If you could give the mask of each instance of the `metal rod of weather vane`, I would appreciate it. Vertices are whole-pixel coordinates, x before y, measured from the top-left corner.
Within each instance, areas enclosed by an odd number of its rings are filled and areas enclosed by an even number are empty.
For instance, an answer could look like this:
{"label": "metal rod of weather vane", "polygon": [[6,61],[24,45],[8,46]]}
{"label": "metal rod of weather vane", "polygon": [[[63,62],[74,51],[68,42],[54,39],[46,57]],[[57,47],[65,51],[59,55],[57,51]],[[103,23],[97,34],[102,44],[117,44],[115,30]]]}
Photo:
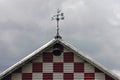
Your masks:
{"label": "metal rod of weather vane", "polygon": [[58,14],[56,19],[57,21],[57,36],[59,36],[59,15]]}

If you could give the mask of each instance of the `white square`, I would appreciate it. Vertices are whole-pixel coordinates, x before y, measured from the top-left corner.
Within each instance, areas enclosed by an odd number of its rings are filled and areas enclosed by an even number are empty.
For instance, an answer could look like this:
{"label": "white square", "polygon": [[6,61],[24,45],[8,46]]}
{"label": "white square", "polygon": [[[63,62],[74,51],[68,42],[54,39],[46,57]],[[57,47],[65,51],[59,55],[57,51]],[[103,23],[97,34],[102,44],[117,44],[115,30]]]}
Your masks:
{"label": "white square", "polygon": [[12,80],[22,80],[22,76],[21,73],[13,73],[12,76]]}
{"label": "white square", "polygon": [[105,80],[105,74],[103,73],[95,73],[95,80]]}
{"label": "white square", "polygon": [[94,67],[88,63],[84,63],[85,68],[84,66],[85,69],[84,70],[85,73],[94,73],[95,71]]}
{"label": "white square", "polygon": [[83,62],[85,61],[78,56],[74,54],[74,62]]}
{"label": "white square", "polygon": [[43,63],[43,73],[53,73],[53,63]]}
{"label": "white square", "polygon": [[42,55],[40,55],[36,57],[33,61],[34,62],[42,62]]}
{"label": "white square", "polygon": [[63,53],[59,56],[55,56],[54,54],[53,58],[53,62],[63,62]]}
{"label": "white square", "polygon": [[53,80],[63,80],[63,73],[53,73]]}
{"label": "white square", "polygon": [[84,73],[74,73],[74,80],[84,80]]}
{"label": "white square", "polygon": [[32,73],[32,63],[27,63],[29,64],[25,64],[22,68],[22,72],[25,73]]}
{"label": "white square", "polygon": [[64,63],[64,73],[73,73],[74,71],[74,64],[72,63]]}
{"label": "white square", "polygon": [[43,77],[42,73],[32,73],[32,80],[43,80],[43,78],[42,75]]}

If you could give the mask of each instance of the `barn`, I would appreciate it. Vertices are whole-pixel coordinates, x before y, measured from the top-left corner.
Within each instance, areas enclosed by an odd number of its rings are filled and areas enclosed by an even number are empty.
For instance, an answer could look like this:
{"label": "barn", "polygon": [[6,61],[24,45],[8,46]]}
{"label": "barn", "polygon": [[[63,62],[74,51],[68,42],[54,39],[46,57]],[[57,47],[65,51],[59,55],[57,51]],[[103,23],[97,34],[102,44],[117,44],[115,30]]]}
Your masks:
{"label": "barn", "polygon": [[66,42],[62,39],[58,37],[51,40],[51,41],[39,48],[35,51],[26,57],[9,68],[0,74],[0,80],[120,80],[118,76],[109,71],[104,67],[100,64],[94,60],[77,49],[68,43]]}
{"label": "barn", "polygon": [[51,40],[51,41],[39,48],[35,51],[12,66],[0,74],[0,80],[120,80],[120,78],[116,75],[109,71],[104,67],[100,64],[94,60],[77,49],[68,43],[64,41],[60,35],[59,34],[59,20],[63,20],[64,18],[63,12],[62,14],[60,9],[57,10],[57,15],[53,15],[52,19],[57,21],[57,33],[54,39]]}

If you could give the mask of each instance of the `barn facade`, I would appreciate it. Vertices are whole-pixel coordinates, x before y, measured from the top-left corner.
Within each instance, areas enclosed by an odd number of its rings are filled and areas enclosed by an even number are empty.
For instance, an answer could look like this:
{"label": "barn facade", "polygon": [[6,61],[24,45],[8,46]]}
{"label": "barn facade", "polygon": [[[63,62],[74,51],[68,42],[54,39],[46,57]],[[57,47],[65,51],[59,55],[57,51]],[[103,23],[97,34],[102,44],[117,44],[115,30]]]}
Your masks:
{"label": "barn facade", "polygon": [[120,80],[117,76],[109,71],[91,58],[85,55],[85,54],[78,50],[74,47],[68,43],[59,38],[55,38],[46,44],[29,55],[20,61],[16,63],[16,64],[9,68],[5,71],[0,74],[0,80]]}

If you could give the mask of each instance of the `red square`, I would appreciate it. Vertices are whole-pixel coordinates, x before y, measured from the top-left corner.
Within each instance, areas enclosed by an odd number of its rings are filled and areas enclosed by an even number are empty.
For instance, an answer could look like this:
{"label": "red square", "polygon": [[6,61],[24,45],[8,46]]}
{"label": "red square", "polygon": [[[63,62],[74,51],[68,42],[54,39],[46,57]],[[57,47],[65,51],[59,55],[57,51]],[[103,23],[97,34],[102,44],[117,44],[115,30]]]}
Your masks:
{"label": "red square", "polygon": [[42,64],[43,63],[37,62],[36,62],[32,64],[32,71],[35,72],[42,72],[43,69]]}
{"label": "red square", "polygon": [[84,72],[84,63],[74,63],[74,72]]}
{"label": "red square", "polygon": [[84,76],[85,80],[94,80],[95,79],[94,74],[95,73],[85,73]]}
{"label": "red square", "polygon": [[52,80],[53,78],[53,74],[51,73],[43,73],[43,80]]}
{"label": "red square", "polygon": [[53,54],[51,53],[45,52],[47,53],[43,53],[43,62],[53,62]]}
{"label": "red square", "polygon": [[32,80],[32,73],[22,73],[22,80]]}
{"label": "red square", "polygon": [[63,63],[54,63],[53,66],[53,71],[56,72],[63,72]]}
{"label": "red square", "polygon": [[64,62],[74,62],[74,54],[71,52],[65,52],[64,55]]}
{"label": "red square", "polygon": [[114,80],[114,79],[107,75],[105,75],[105,80]]}
{"label": "red square", "polygon": [[74,75],[73,77],[74,73],[64,73],[64,80],[74,80]]}

